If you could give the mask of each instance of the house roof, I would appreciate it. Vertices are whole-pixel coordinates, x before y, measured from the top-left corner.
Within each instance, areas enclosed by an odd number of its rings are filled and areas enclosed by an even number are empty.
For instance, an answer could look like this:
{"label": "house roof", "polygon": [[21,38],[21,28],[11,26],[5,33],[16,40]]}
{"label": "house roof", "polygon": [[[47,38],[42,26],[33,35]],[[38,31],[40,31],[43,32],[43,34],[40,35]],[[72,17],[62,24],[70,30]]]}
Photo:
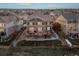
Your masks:
{"label": "house roof", "polygon": [[63,13],[63,15],[68,21],[72,21],[76,20],[76,14],[74,13]]}
{"label": "house roof", "polygon": [[79,20],[79,14],[77,14],[70,12],[64,12],[61,10],[58,10],[51,12],[58,17],[55,18],[57,18],[61,15],[66,19],[67,19],[68,22],[73,22],[75,20]]}
{"label": "house roof", "polygon": [[60,15],[56,20],[55,22],[59,22],[61,24],[65,25],[67,23],[67,19],[62,16],[64,15]]}
{"label": "house roof", "polygon": [[62,14],[62,11],[60,10],[54,10],[53,12],[54,14],[58,14],[58,15]]}
{"label": "house roof", "polygon": [[14,16],[0,16],[0,21],[3,22],[8,23],[16,20],[18,19]]}
{"label": "house roof", "polygon": [[34,18],[39,18],[38,21],[40,19],[44,21],[50,21],[54,20],[54,17],[52,17],[49,15],[44,15],[40,13],[36,14],[38,13],[36,13],[31,15],[23,18],[25,19],[23,20],[30,20]]}
{"label": "house roof", "polygon": [[50,14],[53,14],[58,16],[62,14],[62,11],[60,10],[53,10],[55,11],[51,11]]}

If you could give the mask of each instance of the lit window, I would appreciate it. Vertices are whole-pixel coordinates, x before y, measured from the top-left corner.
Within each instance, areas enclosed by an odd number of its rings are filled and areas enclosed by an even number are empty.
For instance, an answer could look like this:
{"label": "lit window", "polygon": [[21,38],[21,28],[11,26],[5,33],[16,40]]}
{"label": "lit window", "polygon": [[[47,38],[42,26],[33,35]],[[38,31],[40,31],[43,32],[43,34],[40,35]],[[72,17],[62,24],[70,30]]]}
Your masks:
{"label": "lit window", "polygon": [[29,30],[30,32],[34,32],[34,27],[30,27]]}
{"label": "lit window", "polygon": [[50,30],[50,27],[47,27],[47,30]]}
{"label": "lit window", "polygon": [[42,25],[42,22],[38,22],[38,25]]}
{"label": "lit window", "polygon": [[28,24],[33,25],[33,23],[31,22]]}
{"label": "lit window", "polygon": [[42,32],[42,27],[38,27],[38,32]]}
{"label": "lit window", "polygon": [[4,27],[4,23],[0,23],[0,27]]}

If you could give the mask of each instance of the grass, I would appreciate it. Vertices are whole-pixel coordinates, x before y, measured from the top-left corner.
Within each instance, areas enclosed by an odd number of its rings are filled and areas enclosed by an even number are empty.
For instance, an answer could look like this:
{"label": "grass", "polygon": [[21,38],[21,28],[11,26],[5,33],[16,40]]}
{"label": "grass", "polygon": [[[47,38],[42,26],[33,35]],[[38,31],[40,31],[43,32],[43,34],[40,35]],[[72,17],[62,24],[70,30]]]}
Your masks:
{"label": "grass", "polygon": [[25,47],[27,48],[22,47],[20,48],[16,47],[18,48],[11,48],[3,49],[5,48],[0,48],[0,55],[5,56],[23,56],[21,55],[26,56],[66,56],[64,55],[70,56],[79,55],[79,52],[78,54],[79,50],[78,48],[71,48],[73,49],[69,48],[31,48],[33,47],[29,48]]}

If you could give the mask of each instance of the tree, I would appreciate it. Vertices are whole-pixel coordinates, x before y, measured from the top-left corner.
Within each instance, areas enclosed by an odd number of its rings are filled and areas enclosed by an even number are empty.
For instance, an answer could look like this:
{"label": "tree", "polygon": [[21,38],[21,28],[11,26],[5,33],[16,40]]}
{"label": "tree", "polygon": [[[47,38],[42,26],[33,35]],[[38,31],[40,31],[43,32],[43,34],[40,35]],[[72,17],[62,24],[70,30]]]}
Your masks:
{"label": "tree", "polygon": [[57,31],[61,31],[61,25],[58,23],[54,23],[53,26],[54,31],[59,32]]}
{"label": "tree", "polygon": [[45,12],[44,15],[49,15],[49,12]]}

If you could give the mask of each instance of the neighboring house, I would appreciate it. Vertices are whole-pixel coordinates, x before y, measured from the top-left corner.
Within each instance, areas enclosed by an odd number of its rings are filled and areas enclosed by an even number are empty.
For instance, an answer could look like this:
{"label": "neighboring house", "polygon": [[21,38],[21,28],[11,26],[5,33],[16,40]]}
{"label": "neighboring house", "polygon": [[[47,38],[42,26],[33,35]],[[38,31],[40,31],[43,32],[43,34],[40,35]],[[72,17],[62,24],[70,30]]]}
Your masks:
{"label": "neighboring house", "polygon": [[65,31],[67,35],[68,34],[73,33],[70,35],[77,34],[79,33],[79,19],[78,21],[79,18],[76,17],[79,17],[79,16],[74,13],[64,13],[62,14],[54,21],[57,22],[60,24],[61,24],[62,28],[64,31],[64,33]]}
{"label": "neighboring house", "polygon": [[[9,37],[13,32],[18,31],[22,28],[20,28],[22,24],[22,21],[18,20],[17,19],[15,16],[0,16],[0,25],[1,29],[0,27],[0,33],[5,33],[5,37]],[[1,36],[1,35],[0,34],[0,36]]]}
{"label": "neighboring house", "polygon": [[70,34],[71,33],[75,32],[75,33],[79,31],[77,31],[78,27],[78,21],[77,23],[78,20],[76,18],[76,14],[74,13],[63,13],[63,15],[67,20],[68,21],[67,30]]}
{"label": "neighboring house", "polygon": [[64,31],[65,32],[68,34],[69,33],[76,33],[77,32],[78,34],[79,28],[78,24],[79,26],[79,24],[77,19],[79,19],[79,18],[77,18],[76,19],[76,14],[72,13],[64,13],[60,15],[56,18],[55,22],[59,23],[60,25],[61,23],[62,28]]}
{"label": "neighboring house", "polygon": [[79,14],[77,14],[76,16],[77,24],[77,28],[79,34]]}

